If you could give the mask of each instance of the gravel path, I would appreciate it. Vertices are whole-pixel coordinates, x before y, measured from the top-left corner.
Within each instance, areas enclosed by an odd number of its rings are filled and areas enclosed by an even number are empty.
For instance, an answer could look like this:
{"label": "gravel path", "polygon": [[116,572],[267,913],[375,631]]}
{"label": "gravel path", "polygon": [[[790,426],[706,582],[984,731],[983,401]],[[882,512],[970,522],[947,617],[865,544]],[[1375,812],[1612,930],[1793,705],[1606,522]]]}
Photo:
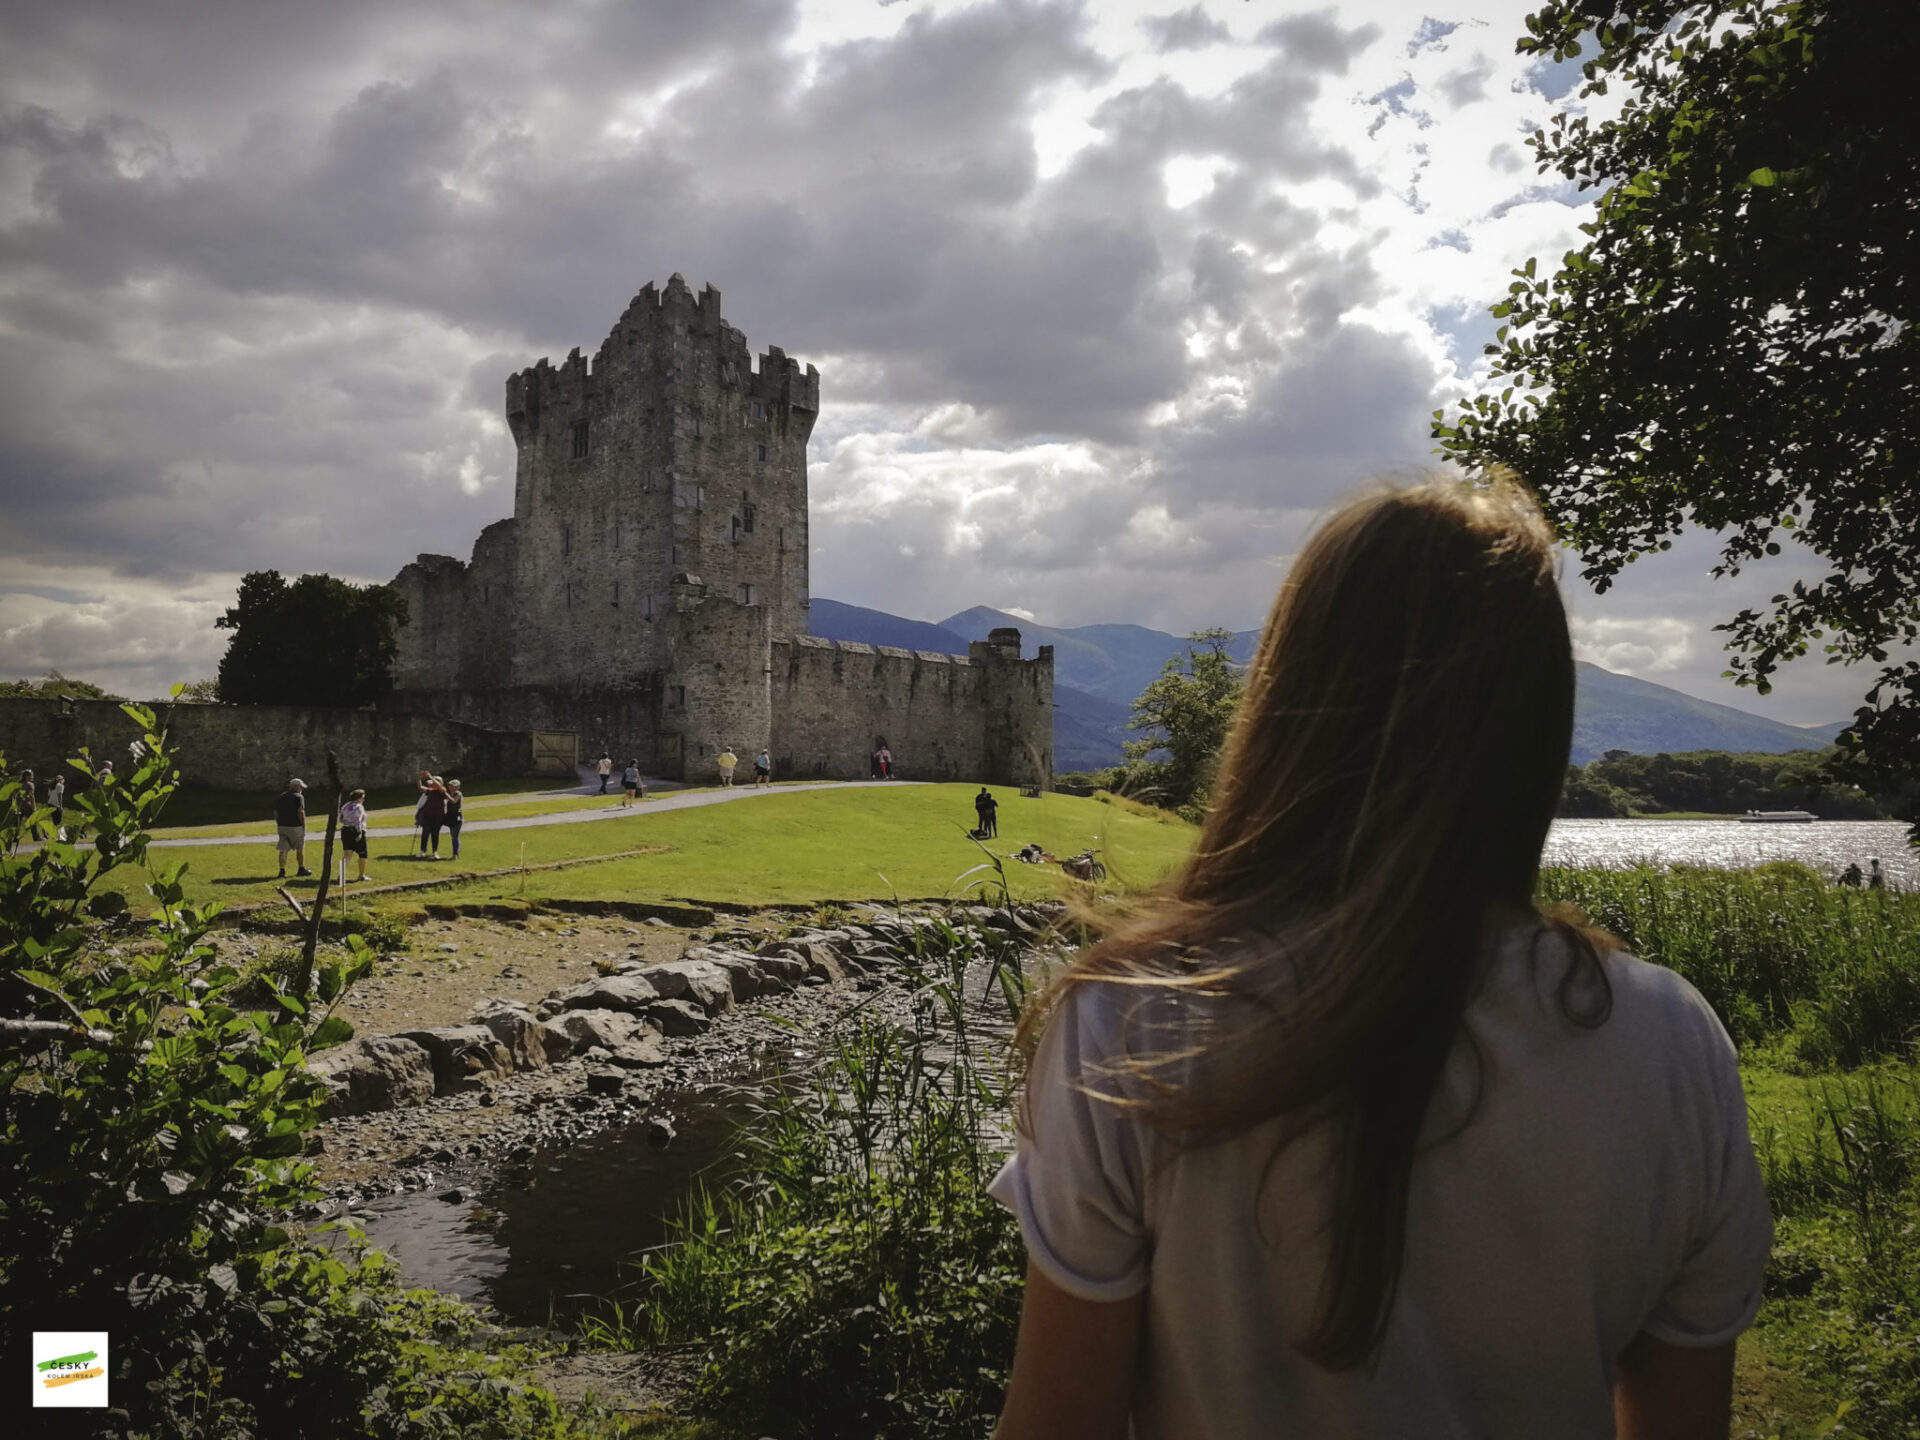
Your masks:
{"label": "gravel path", "polygon": [[[647,814],[818,790],[923,785],[930,783],[894,780],[799,783],[770,787],[738,786],[728,789],[663,794],[623,808],[616,800],[604,808],[583,808],[508,819],[467,821],[462,829],[467,833],[635,818]],[[222,845],[276,845],[278,836],[270,829],[265,834],[158,840],[149,842],[153,848]],[[398,838],[416,834],[415,826],[370,829],[369,838]]]}

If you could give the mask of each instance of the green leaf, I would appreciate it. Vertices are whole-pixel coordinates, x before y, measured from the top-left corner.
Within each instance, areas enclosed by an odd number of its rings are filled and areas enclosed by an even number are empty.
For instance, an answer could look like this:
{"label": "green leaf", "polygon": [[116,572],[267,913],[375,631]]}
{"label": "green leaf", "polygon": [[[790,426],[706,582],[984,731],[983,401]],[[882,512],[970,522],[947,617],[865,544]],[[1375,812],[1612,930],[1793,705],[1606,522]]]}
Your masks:
{"label": "green leaf", "polygon": [[1768,167],[1762,167],[1751,171],[1747,177],[1747,183],[1752,186],[1762,188],[1774,187],[1778,182],[1779,177],[1776,171]]}

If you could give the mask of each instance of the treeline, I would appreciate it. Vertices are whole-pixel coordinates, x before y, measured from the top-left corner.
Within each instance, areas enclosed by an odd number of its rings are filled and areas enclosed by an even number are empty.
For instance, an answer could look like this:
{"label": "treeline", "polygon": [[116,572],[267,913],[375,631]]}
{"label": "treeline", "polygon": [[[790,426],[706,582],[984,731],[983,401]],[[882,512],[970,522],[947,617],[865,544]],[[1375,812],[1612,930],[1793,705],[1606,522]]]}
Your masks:
{"label": "treeline", "polygon": [[1742,814],[1750,810],[1806,810],[1823,819],[1892,819],[1898,807],[1897,797],[1872,794],[1836,778],[1829,767],[1837,752],[1831,748],[1822,752],[1758,753],[1693,752],[1643,755],[1613,749],[1585,766],[1571,766],[1558,814],[1568,818],[1619,818],[1675,812]]}

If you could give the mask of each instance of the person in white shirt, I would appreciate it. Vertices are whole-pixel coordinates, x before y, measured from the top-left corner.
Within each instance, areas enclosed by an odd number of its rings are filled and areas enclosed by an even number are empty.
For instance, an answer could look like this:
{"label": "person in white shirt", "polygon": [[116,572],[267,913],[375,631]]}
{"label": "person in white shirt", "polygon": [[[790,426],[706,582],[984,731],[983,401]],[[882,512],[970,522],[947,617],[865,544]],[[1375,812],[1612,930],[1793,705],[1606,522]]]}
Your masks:
{"label": "person in white shirt", "polygon": [[367,880],[367,814],[364,803],[365,789],[353,789],[340,809],[338,817],[339,837],[343,852],[356,858],[358,874],[351,878],[361,881]]}
{"label": "person in white shirt", "polygon": [[1029,1252],[1028,1283],[1000,1440],[1191,1437],[1717,1437],[1728,1434],[1734,1342],[1756,1313],[1772,1233],[1731,1042],[1703,999],[1677,974],[1624,955],[1603,933],[1533,906],[1539,860],[1567,766],[1575,677],[1550,530],[1524,489],[1498,478],[1373,492],[1336,511],[1294,561],[1254,659],[1193,858],[1151,901],[1108,924],[1021,1022],[1031,1056],[1015,1154],[989,1189],[1016,1213]]}

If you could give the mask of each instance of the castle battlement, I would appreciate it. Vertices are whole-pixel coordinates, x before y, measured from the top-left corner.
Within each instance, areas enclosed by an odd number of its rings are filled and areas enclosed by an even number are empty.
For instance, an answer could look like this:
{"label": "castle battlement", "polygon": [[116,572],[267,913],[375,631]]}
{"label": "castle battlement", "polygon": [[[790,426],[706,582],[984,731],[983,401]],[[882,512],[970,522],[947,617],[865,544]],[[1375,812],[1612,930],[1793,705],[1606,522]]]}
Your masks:
{"label": "castle battlement", "polygon": [[881,737],[923,778],[1044,780],[1050,767],[1052,658],[1021,662],[1017,632],[998,633],[960,657],[821,640],[807,634],[810,555],[806,447],[820,407],[819,372],[772,345],[755,356],[745,334],[721,316],[721,292],[711,284],[696,293],[679,274],[641,287],[590,359],[577,346],[557,365],[547,356],[505,378],[504,410],[517,450],[514,514],[483,531],[470,562],[425,554],[395,577],[415,619],[401,633],[395,685],[440,707],[540,729],[577,729],[584,743],[647,757],[657,774],[696,774],[718,748],[773,745],[782,774],[856,775]]}

